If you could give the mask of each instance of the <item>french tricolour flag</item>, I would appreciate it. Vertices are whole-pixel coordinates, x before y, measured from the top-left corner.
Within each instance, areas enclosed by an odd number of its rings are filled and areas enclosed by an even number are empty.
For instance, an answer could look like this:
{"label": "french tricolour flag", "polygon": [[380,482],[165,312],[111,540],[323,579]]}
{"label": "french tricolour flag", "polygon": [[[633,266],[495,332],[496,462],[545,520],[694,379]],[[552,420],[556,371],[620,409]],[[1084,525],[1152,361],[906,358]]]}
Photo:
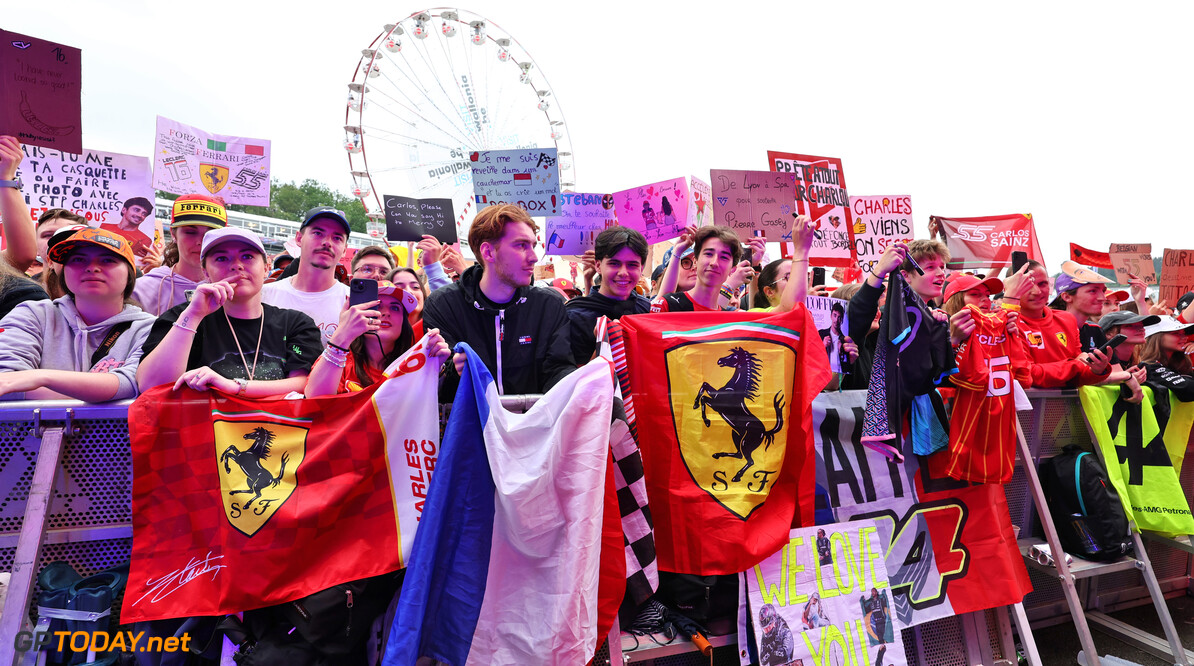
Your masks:
{"label": "french tricolour flag", "polygon": [[613,484],[609,447],[615,377],[608,361],[599,358],[564,378],[523,415],[504,411],[492,376],[472,350],[462,342],[455,351],[467,353],[467,366],[457,393],[411,555],[384,659],[385,666],[408,666],[425,656],[455,666],[470,664],[583,664],[589,661],[608,631],[625,585],[624,544]]}

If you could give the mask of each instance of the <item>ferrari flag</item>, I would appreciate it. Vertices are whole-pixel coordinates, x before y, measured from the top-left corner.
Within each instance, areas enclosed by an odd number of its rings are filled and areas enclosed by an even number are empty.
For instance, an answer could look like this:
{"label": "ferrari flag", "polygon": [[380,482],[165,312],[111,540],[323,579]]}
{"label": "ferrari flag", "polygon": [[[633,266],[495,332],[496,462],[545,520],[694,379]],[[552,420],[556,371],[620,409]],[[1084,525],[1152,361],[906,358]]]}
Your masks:
{"label": "ferrari flag", "polygon": [[427,361],[420,342],[392,366],[393,377],[358,393],[303,400],[271,399],[250,401],[211,392],[173,391],[168,384],[144,393],[130,408],[129,420],[134,469],[133,494],[133,544],[129,582],[121,614],[126,622],[176,617],[220,615],[287,602],[338,584],[400,569],[409,553],[438,454],[437,363]]}
{"label": "ferrari flag", "polygon": [[786,544],[791,526],[813,524],[815,461],[812,451],[811,401],[830,379],[827,357],[811,316],[802,305],[788,313],[680,313],[624,316],[619,321],[624,333],[636,422],[648,494],[655,525],[659,569],[701,575],[734,574],[750,568]]}

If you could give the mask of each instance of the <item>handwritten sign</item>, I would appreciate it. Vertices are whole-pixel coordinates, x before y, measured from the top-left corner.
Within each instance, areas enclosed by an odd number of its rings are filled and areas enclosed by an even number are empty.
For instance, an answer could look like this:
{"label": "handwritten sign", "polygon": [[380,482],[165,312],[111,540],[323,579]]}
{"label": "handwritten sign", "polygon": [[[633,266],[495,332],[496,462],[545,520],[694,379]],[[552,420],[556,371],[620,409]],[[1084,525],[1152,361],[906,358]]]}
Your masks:
{"label": "handwritten sign", "polygon": [[180,195],[208,193],[222,197],[226,203],[268,207],[270,200],[270,141],[215,134],[159,116],[157,120],[153,173],[153,186],[158,189]]}
{"label": "handwritten sign", "polygon": [[531,148],[533,149],[476,151],[470,154],[475,199],[478,211],[490,205],[513,204],[520,206],[533,216],[554,216],[560,214],[559,200],[560,196],[557,150],[553,148]]}
{"label": "handwritten sign", "polygon": [[616,224],[614,212],[614,200],[611,194],[561,193],[561,214],[547,219],[546,226],[546,254],[576,256],[594,248],[594,238],[604,229]]}
{"label": "handwritten sign", "polygon": [[695,176],[690,176],[689,181],[692,198],[692,204],[689,208],[688,225],[699,227],[713,224],[712,193],[711,185]]}
{"label": "handwritten sign", "polygon": [[1163,252],[1162,261],[1162,268],[1159,298],[1167,303],[1168,307],[1175,307],[1178,301],[1186,292],[1194,290],[1194,250],[1171,249],[1165,248]]}
{"label": "handwritten sign", "polygon": [[1157,284],[1154,264],[1151,252],[1151,244],[1125,244],[1111,243],[1108,254],[1116,275],[1116,281],[1121,284],[1128,284],[1130,279],[1127,275],[1130,273],[1140,278],[1148,285],[1153,285]]}
{"label": "handwritten sign", "polygon": [[452,200],[444,198],[420,199],[390,195],[383,195],[385,210],[387,240],[393,242],[419,242],[425,234],[434,236],[440,243],[449,244],[457,242],[456,226],[454,222]]}
{"label": "handwritten sign", "polygon": [[[138,197],[152,203],[154,193],[150,181],[149,158],[90,150],[79,153],[69,153],[33,145],[25,144],[23,148],[24,158],[17,173],[23,184],[22,193],[30,209],[30,216],[33,221],[50,208],[64,208],[85,217],[92,226],[120,221],[120,213],[128,200]],[[153,234],[153,210],[151,206],[140,227],[148,236]]]}
{"label": "handwritten sign", "polygon": [[620,225],[635,229],[643,233],[648,243],[653,244],[679,237],[690,216],[690,194],[687,180],[682,177],[616,192],[613,196],[618,221]]}
{"label": "handwritten sign", "polygon": [[764,236],[768,241],[781,242],[790,239],[789,231],[793,218],[795,180],[793,174],[763,171],[711,170],[714,217],[718,223],[734,230],[745,243],[752,236]]}
{"label": "handwritten sign", "polygon": [[5,102],[0,108],[0,135],[13,135],[22,143],[73,153],[83,153],[81,122],[81,49],[0,29],[0,96]]}
{"label": "handwritten sign", "polygon": [[744,595],[740,595],[740,615],[747,614],[753,621],[752,640],[756,643],[760,664],[785,664],[867,666],[880,662],[887,666],[899,666],[907,664],[900,631],[895,627],[883,548],[874,521],[865,520],[791,530],[789,543],[773,555],[740,576]]}
{"label": "handwritten sign", "polygon": [[853,228],[851,223],[849,198],[840,159],[771,151],[767,151],[771,171],[795,175],[794,197],[797,214],[808,214],[817,225],[820,237],[813,240],[809,257],[811,265],[830,266],[853,266],[856,262]]}
{"label": "handwritten sign", "polygon": [[851,221],[858,266],[863,273],[871,269],[886,249],[895,242],[908,242],[914,238],[912,213],[909,195],[878,195],[874,196],[850,196]]}

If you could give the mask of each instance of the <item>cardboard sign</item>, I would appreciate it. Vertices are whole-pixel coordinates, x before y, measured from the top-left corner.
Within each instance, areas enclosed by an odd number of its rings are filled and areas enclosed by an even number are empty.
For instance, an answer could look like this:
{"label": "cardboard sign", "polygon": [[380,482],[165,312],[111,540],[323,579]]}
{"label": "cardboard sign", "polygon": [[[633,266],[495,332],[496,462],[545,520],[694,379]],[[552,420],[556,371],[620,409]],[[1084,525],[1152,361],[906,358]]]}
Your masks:
{"label": "cardboard sign", "polygon": [[271,141],[215,134],[159,116],[157,118],[153,173],[154,188],[176,194],[209,194],[222,197],[225,203],[269,207]]}
{"label": "cardboard sign", "polygon": [[1156,285],[1155,267],[1151,253],[1151,244],[1123,244],[1111,243],[1108,254],[1116,275],[1116,281],[1120,284],[1128,284],[1130,279],[1128,273],[1134,274],[1149,285]]}
{"label": "cardboard sign", "polygon": [[879,195],[875,196],[850,196],[851,219],[858,266],[863,273],[870,270],[890,245],[896,242],[909,242],[914,238],[913,220],[909,195]]}
{"label": "cardboard sign", "polygon": [[616,192],[613,196],[617,218],[620,225],[636,229],[645,236],[649,245],[679,237],[689,219],[690,197],[687,180],[682,177]]}
{"label": "cardboard sign", "polygon": [[693,226],[700,227],[713,224],[712,193],[711,185],[695,176],[690,176],[689,181],[692,198],[692,204],[689,208],[688,224]]}
{"label": "cardboard sign", "polygon": [[895,625],[883,548],[874,521],[865,520],[791,530],[789,544],[742,575],[741,613],[751,618],[753,630],[749,637],[757,645],[759,664],[784,664],[869,666],[878,662],[888,666],[901,666],[907,663],[900,631]]}
{"label": "cardboard sign", "polygon": [[546,255],[567,255],[578,256],[589,250],[594,249],[594,238],[605,229],[616,224],[613,196],[609,194],[561,193],[561,214],[546,220]]}
{"label": "cardboard sign", "polygon": [[451,244],[457,241],[456,228],[453,216],[452,199],[419,199],[390,195],[383,195],[386,223],[386,240],[392,242],[419,242],[425,234],[434,236],[442,244]]}
{"label": "cardboard sign", "polygon": [[806,306],[812,317],[828,356],[831,371],[839,373],[845,368],[849,370],[849,359],[843,345],[845,337],[849,336],[848,323],[846,316],[849,301],[821,296],[806,296]]}
{"label": "cardboard sign", "polygon": [[714,216],[718,224],[733,229],[745,243],[753,236],[764,236],[768,241],[779,242],[790,240],[789,232],[793,220],[795,180],[794,174],[762,171],[711,170],[711,176]]}
{"label": "cardboard sign", "polygon": [[1171,249],[1165,248],[1163,252],[1159,299],[1166,302],[1168,307],[1173,308],[1186,292],[1194,290],[1194,250]]}
{"label": "cardboard sign", "polygon": [[522,206],[531,216],[554,216],[560,214],[559,204],[560,194],[557,148],[533,148],[532,149],[475,151],[470,155],[474,191],[478,212],[489,205],[512,204]]}
{"label": "cardboard sign", "polygon": [[0,106],[0,135],[12,135],[25,145],[34,145],[71,153],[81,153],[83,149],[81,122],[81,49],[0,29],[0,97],[5,103]]}
{"label": "cardboard sign", "polygon": [[796,213],[809,215],[816,224],[819,236],[813,240],[810,253],[810,264],[820,266],[853,266],[856,262],[853,228],[850,222],[849,198],[840,159],[771,151],[767,151],[771,171],[794,174],[795,180],[794,189]]}
{"label": "cardboard sign", "polygon": [[78,153],[64,153],[57,150],[24,144],[24,159],[18,170],[18,176],[23,184],[22,192],[33,221],[50,208],[65,208],[86,218],[91,226],[106,228],[128,238],[137,256],[144,256],[153,242],[155,234],[155,205],[148,158],[89,150]]}

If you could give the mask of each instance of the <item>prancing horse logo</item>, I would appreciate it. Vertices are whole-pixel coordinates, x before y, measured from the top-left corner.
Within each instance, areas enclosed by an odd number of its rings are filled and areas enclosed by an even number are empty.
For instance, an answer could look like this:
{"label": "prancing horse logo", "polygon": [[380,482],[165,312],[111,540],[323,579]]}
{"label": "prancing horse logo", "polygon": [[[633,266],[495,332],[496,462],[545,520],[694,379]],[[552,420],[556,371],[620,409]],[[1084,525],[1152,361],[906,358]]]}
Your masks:
{"label": "prancing horse logo", "polygon": [[756,399],[758,390],[758,360],[756,356],[741,347],[734,347],[728,355],[718,360],[717,364],[722,367],[733,367],[735,371],[729,381],[718,390],[706,382],[700,387],[692,409],[700,409],[702,420],[707,428],[711,425],[706,409],[713,408],[731,428],[735,451],[713,453],[713,459],[727,457],[746,460],[744,464],[732,478],[732,482],[740,481],[744,473],[755,464],[753,455],[761,444],[765,451],[770,447],[776,434],[782,430],[784,399],[783,392],[776,392],[773,402],[776,416],[776,424],[771,429],[764,429],[763,423],[747,408],[746,401]]}
{"label": "prancing horse logo", "polygon": [[311,419],[273,415],[262,412],[235,413],[213,412],[214,450],[220,483],[220,494],[229,524],[250,538],[265,525],[294,492],[297,486],[296,473],[306,457],[306,439]]}
{"label": "prancing horse logo", "polygon": [[247,509],[253,501],[261,498],[263,489],[270,487],[277,487],[284,475],[289,456],[286,452],[281,455],[281,466],[276,476],[272,474],[264,468],[261,461],[270,456],[270,447],[276,436],[265,428],[259,426],[242,436],[246,439],[255,440],[248,450],[242,451],[231,445],[226,448],[220,458],[226,472],[231,473],[230,460],[237,464],[246,477],[249,488],[229,491],[229,495],[253,493],[254,497],[245,502],[243,506]]}

